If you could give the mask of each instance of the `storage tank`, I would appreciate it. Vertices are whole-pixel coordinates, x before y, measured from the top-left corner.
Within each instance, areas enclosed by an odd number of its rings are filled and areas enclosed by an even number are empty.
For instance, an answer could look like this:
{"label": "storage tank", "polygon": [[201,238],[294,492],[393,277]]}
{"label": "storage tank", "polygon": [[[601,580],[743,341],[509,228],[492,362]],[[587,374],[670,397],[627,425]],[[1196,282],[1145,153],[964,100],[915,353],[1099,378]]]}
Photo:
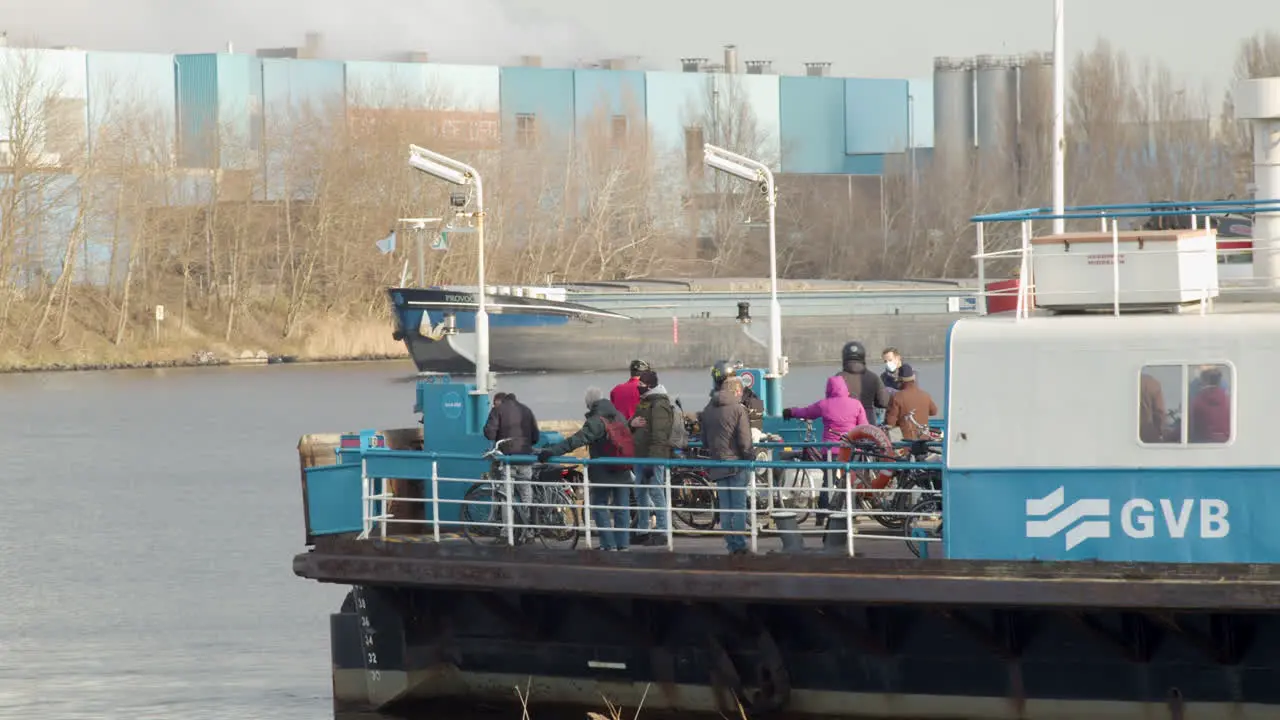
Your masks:
{"label": "storage tank", "polygon": [[973,67],[968,59],[937,57],[934,61],[933,91],[934,95],[934,124],[935,160],[942,165],[954,170],[967,169],[971,160],[975,139],[975,129]]}
{"label": "storage tank", "polygon": [[1018,113],[1019,108],[1017,68],[1020,58],[983,55],[975,58],[976,102],[976,129],[979,163],[984,169],[1014,178],[1017,143]]}
{"label": "storage tank", "polygon": [[1037,204],[1048,205],[1051,194],[1049,172],[1052,166],[1051,149],[1053,121],[1053,54],[1048,52],[1037,52],[1023,56],[1019,76],[1019,96],[1018,159],[1023,192],[1033,194],[1028,198]]}

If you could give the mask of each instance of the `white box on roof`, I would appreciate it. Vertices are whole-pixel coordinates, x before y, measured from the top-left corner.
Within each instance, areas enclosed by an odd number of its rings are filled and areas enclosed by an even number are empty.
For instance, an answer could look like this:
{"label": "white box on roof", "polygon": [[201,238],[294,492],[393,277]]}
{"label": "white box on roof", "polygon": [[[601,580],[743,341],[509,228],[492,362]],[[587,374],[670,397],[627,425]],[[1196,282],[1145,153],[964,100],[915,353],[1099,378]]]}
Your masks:
{"label": "white box on roof", "polygon": [[1032,267],[1035,304],[1042,308],[1080,309],[1112,307],[1115,299],[1115,267],[1119,269],[1119,301],[1122,306],[1162,306],[1184,304],[1217,297],[1219,293],[1216,234],[1212,229],[1192,230],[1132,231],[1119,232],[1118,254],[1110,232],[1056,234],[1032,239]]}

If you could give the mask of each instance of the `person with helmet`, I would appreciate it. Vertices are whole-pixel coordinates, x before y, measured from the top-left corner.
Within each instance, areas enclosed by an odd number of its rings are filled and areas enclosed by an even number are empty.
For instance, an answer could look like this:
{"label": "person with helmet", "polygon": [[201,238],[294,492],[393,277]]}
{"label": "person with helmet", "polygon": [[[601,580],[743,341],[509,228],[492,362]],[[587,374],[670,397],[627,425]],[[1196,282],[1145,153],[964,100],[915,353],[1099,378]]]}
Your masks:
{"label": "person with helmet", "polygon": [[866,364],[866,348],[861,342],[855,340],[846,343],[842,349],[842,371],[836,375],[842,378],[848,386],[850,397],[858,399],[863,405],[867,418],[872,419],[876,418],[876,408],[888,410],[890,395],[879,376],[872,372],[868,372]]}
{"label": "person with helmet", "polygon": [[634,416],[636,409],[640,402],[639,380],[642,373],[652,371],[649,363],[640,359],[635,359],[630,362],[630,378],[626,381],[617,385],[611,390],[609,399],[616,409],[628,420]]}
{"label": "person with helmet", "polygon": [[[764,411],[763,401],[749,388],[744,386],[742,390],[741,403],[747,410],[749,423],[752,428],[762,430]],[[725,380],[731,377],[738,377],[738,372],[742,367],[741,361],[721,360],[712,365],[711,372],[713,383],[712,396],[716,395],[722,388]]]}

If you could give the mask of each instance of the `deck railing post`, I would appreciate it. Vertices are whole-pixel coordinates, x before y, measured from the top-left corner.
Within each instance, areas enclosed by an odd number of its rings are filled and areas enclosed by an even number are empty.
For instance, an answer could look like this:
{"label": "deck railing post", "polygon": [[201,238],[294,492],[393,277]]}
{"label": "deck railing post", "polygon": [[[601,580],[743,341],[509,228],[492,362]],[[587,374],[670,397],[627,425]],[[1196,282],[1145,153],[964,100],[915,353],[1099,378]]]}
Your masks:
{"label": "deck railing post", "polygon": [[509,545],[515,546],[514,532],[515,521],[513,507],[513,485],[511,473],[511,467],[509,463],[503,463],[503,471],[505,490],[504,496],[506,534]]}
{"label": "deck railing post", "polygon": [[758,548],[758,533],[756,491],[756,470],[754,461],[749,470],[749,482],[747,487],[749,494],[748,500],[750,529],[750,543],[752,555],[756,553]]}
{"label": "deck railing post", "polygon": [[847,480],[845,489],[846,497],[846,529],[847,551],[849,557],[855,557],[854,528],[854,515],[853,511],[854,497],[854,492],[853,471],[846,465],[846,476]]}
{"label": "deck railing post", "polygon": [[1118,260],[1119,256],[1119,242],[1118,219],[1112,219],[1112,239],[1113,261],[1112,265],[1113,285],[1113,315],[1117,317],[1120,315],[1120,283],[1119,264]]}
{"label": "deck railing post", "polygon": [[984,223],[978,222],[975,230],[977,249],[977,271],[978,281],[977,296],[978,301],[977,314],[982,315],[987,314],[987,304],[985,270],[985,228]]}
{"label": "deck railing post", "polygon": [[367,461],[362,457],[361,462],[362,509],[362,531],[359,539],[367,539],[372,529],[371,483],[367,471]]}
{"label": "deck railing post", "polygon": [[673,491],[671,480],[671,471],[670,466],[663,466],[665,501],[665,507],[667,519],[667,525],[665,530],[667,546],[668,551],[674,551],[674,523],[672,497]]}
{"label": "deck railing post", "polygon": [[583,465],[583,515],[584,531],[587,549],[592,549],[592,520],[591,515],[589,465]]}
{"label": "deck railing post", "polygon": [[431,466],[431,486],[433,537],[435,542],[440,543],[440,501],[438,471],[438,461],[433,460]]}

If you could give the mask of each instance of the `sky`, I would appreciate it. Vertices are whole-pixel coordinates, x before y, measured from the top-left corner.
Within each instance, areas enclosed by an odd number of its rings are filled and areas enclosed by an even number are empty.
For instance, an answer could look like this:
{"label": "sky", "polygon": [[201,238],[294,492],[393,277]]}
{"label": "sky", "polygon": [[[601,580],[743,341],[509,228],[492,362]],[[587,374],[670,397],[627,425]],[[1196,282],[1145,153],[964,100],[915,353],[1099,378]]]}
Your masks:
{"label": "sky", "polygon": [[[629,3],[611,0],[152,0],[0,0],[0,27],[14,39],[94,49],[170,52],[223,51],[229,41],[238,52],[300,44],[306,30],[324,33],[325,56],[346,59],[375,59],[410,50],[424,51],[439,62],[511,63],[524,54],[542,55],[547,66],[635,55],[642,69],[679,69],[680,57],[723,58],[723,44],[738,44],[740,60],[769,59],[777,72],[802,75],[804,61],[830,61],[833,76],[916,78],[930,75],[934,55],[1012,54],[1052,48],[1052,0],[649,0]],[[1271,0],[1066,0],[1066,41],[1069,55],[1088,48],[1104,36],[1136,57],[1160,61],[1194,85],[1216,96],[1229,87],[1237,40],[1253,30],[1280,30],[1280,1]]]}

